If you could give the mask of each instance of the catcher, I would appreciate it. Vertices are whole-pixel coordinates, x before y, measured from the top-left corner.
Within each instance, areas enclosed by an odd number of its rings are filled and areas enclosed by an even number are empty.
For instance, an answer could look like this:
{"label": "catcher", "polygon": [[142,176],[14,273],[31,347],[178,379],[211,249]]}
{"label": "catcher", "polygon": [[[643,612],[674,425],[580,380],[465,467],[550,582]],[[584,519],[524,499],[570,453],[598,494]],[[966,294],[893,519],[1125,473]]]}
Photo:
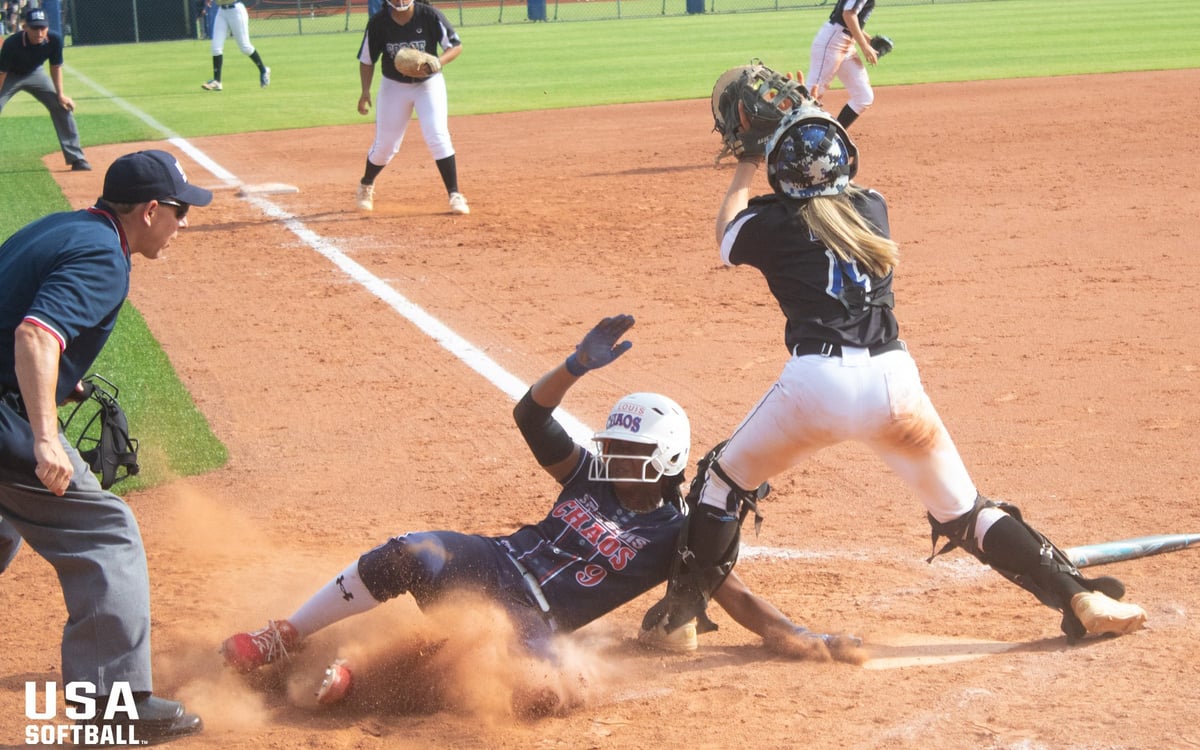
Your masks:
{"label": "catcher", "polygon": [[[286,619],[272,620],[262,630],[234,634],[221,648],[227,664],[243,673],[284,658],[318,630],[409,592],[423,609],[456,590],[480,593],[504,607],[529,653],[553,658],[555,634],[571,633],[666,581],[687,521],[680,493],[690,449],[690,422],[673,400],[655,393],[634,393],[620,399],[611,411],[604,430],[595,434],[596,453],[573,441],[552,414],[567,392],[586,372],[609,365],[633,345],[621,339],[634,323],[632,316],[622,315],[604,319],[587,334],[569,357],[536,382],[515,407],[514,418],[535,459],[563,488],[545,518],[503,537],[489,537],[446,531],[410,533],[394,537],[359,557]],[[861,662],[857,638],[814,633],[800,627],[730,574],[713,596],[736,622],[761,636],[766,647],[780,654]],[[696,621],[667,636],[661,628],[643,630],[639,641],[679,652],[696,648]],[[335,662],[318,694],[318,703],[333,703],[345,695],[351,680],[346,665]]]}
{"label": "catcher", "polygon": [[959,547],[1062,614],[1061,628],[1071,643],[1088,635],[1127,634],[1142,628],[1148,615],[1142,607],[1123,600],[1125,585],[1112,577],[1085,578],[1066,554],[1026,521],[1017,507],[982,496],[923,385],[918,369],[903,340],[894,310],[893,272],[899,258],[883,195],[852,183],[858,169],[858,149],[840,123],[818,107],[803,106],[788,113],[767,145],[765,162],[771,193],[751,198],[759,161],[740,160],[716,214],[716,242],[722,263],[731,266],[745,265],[760,270],[786,319],[784,337],[789,356],[778,379],[714,454],[692,484],[701,484],[685,544],[663,600],[651,608],[644,621],[674,630],[704,611],[709,593],[719,584],[728,548],[737,544],[742,506],[756,507],[759,484],[801,463],[821,449],[848,441],[862,442],[915,491],[931,524],[932,557]]}

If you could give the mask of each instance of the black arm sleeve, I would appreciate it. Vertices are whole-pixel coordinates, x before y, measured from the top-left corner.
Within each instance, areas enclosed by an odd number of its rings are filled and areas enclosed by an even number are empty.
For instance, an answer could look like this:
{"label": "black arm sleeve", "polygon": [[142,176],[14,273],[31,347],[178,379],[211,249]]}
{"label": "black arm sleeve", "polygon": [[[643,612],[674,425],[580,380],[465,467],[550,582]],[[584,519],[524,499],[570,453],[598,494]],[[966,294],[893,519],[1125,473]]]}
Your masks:
{"label": "black arm sleeve", "polygon": [[541,466],[549,466],[568,458],[576,444],[552,415],[554,409],[542,406],[534,401],[531,388],[514,407],[513,416],[518,427],[535,458]]}

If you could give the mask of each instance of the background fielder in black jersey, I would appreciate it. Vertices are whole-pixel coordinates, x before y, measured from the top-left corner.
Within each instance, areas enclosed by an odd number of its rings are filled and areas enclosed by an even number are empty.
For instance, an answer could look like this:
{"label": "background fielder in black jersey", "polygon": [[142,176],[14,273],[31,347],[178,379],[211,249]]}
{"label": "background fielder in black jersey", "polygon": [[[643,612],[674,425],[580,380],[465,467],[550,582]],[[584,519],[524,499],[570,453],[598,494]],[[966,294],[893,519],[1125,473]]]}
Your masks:
{"label": "background fielder in black jersey", "polygon": [[[361,211],[374,211],[376,177],[398,152],[414,111],[418,116],[422,134],[436,165],[448,195],[450,212],[461,215],[470,213],[467,200],[459,190],[455,153],[448,127],[448,106],[446,84],[440,69],[457,58],[462,50],[462,43],[457,33],[441,11],[422,1],[408,0],[388,0],[383,10],[370,18],[358,53],[361,87],[358,112],[366,116],[372,103],[371,88],[377,62],[382,61],[374,140],[368,152],[364,173],[357,188],[356,203]],[[405,47],[412,47],[437,57],[437,69],[424,78],[404,76],[396,68],[394,62],[397,51]]]}
{"label": "background fielder in black jersey", "polygon": [[875,7],[875,0],[838,0],[827,22],[820,27],[811,45],[809,70],[805,79],[813,96],[820,99],[829,88],[835,76],[841,81],[850,97],[837,116],[838,121],[847,129],[874,102],[874,94],[864,62],[855,52],[855,46],[871,66],[878,63],[878,53],[870,44],[870,39],[864,28]]}

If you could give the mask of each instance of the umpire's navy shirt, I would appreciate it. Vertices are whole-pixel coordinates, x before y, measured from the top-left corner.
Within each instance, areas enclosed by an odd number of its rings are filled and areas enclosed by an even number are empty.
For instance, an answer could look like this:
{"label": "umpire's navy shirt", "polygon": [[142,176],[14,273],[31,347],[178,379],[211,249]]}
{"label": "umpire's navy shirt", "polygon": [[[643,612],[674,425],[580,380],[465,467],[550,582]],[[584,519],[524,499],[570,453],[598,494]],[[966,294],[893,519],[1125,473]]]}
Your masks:
{"label": "umpire's navy shirt", "polygon": [[[24,321],[43,329],[57,340],[61,352],[55,401],[62,404],[93,364],[112,331],[120,309],[128,293],[131,265],[129,247],[116,217],[103,210],[94,209],[52,214],[21,228],[0,246],[0,389],[12,392],[19,389],[15,369],[15,330]],[[28,423],[7,407],[0,407],[0,462],[11,468],[30,468],[26,462],[32,458],[32,433]]]}
{"label": "umpire's navy shirt", "polygon": [[30,44],[24,30],[8,37],[0,48],[0,72],[15,75],[27,75],[41,66],[48,60],[52,66],[63,66],[63,39],[53,32],[48,32],[46,41],[40,44]]}

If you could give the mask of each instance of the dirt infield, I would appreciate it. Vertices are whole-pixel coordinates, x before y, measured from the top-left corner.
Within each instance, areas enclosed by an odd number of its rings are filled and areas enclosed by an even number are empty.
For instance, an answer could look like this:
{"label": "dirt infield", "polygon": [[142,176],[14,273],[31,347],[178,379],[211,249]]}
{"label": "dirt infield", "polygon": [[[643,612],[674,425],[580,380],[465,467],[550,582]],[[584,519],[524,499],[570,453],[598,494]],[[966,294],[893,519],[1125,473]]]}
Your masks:
{"label": "dirt infield", "polygon": [[[295,220],[289,224],[225,188],[157,262],[135,261],[132,297],[232,456],[223,470],[131,496],[150,550],[157,688],[204,714],[208,731],[178,748],[849,748],[1200,748],[1194,700],[1200,677],[1200,557],[1192,550],[1106,566],[1150,614],[1145,632],[1067,647],[1054,613],[959,552],[926,564],[930,532],[916,498],[865,449],[842,445],[774,481],[762,532],[738,568],[750,585],[809,627],[861,634],[875,658],[862,667],[775,658],[714,607],[720,627],[692,657],[639,651],[631,639],[649,597],[583,630],[569,662],[588,676],[563,687],[583,704],[547,718],[512,716],[509,697],[540,676],[489,646],[504,625],[478,606],[426,618],[405,600],[323,633],[285,669],[246,681],[223,672],[216,651],[223,636],[286,614],[363,551],[396,532],[437,528],[499,534],[542,515],[556,493],[511,425],[512,400],[300,239],[297,221],[527,383],[560,359],[595,320],[618,311],[636,315],[632,351],[614,366],[587,376],[564,405],[587,424],[599,425],[609,404],[627,390],[658,390],[674,396],[692,416],[695,457],[733,428],[783,366],[782,315],[754,271],[720,267],[711,228],[731,167],[718,167],[705,100],[458,118],[451,122],[471,216],[449,216],[435,169],[416,130],[379,181],[374,215],[355,213],[352,195],[372,133],[370,125],[195,139],[194,144],[247,184],[288,183],[300,192],[264,197]],[[1014,503],[1063,547],[1163,532],[1200,532],[1196,448],[1200,419],[1200,261],[1197,256],[1200,141],[1193,120],[1200,70],[884,89],[853,131],[863,155],[859,181],[884,192],[903,255],[896,282],[900,324],[930,392],[983,492]],[[0,607],[6,614],[0,665],[0,743],[23,744],[25,682],[56,680],[62,603],[51,569],[26,549],[0,580]],[[340,652],[370,666],[353,702],[318,712],[310,694],[322,666]],[[90,150],[96,173],[58,175],[73,206],[85,206],[100,193],[103,168],[128,145]],[[452,640],[432,661],[412,654],[445,631]],[[185,160],[194,182],[216,185],[201,167]]]}

